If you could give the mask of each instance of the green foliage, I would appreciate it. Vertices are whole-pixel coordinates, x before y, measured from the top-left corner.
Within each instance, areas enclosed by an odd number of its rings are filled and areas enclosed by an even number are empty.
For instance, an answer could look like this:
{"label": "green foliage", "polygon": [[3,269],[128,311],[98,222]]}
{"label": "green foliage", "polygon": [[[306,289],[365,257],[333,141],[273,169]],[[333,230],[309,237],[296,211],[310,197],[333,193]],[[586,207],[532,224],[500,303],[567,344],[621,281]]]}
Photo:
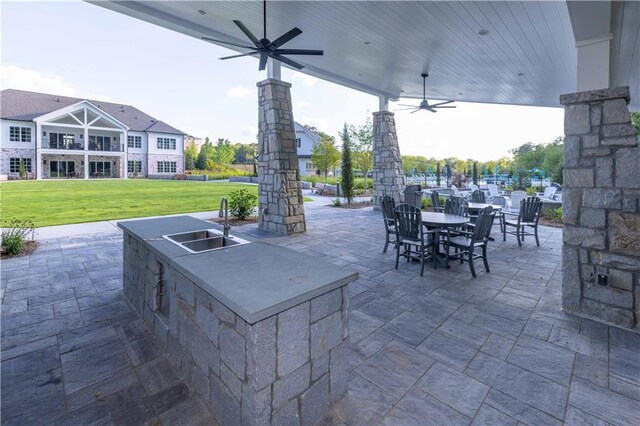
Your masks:
{"label": "green foliage", "polygon": [[353,201],[354,195],[354,180],[351,153],[351,144],[349,132],[349,128],[345,122],[341,135],[342,141],[342,177],[341,175],[342,191],[349,205]]}
{"label": "green foliage", "polygon": [[235,151],[229,140],[223,138],[219,138],[216,144],[211,153],[210,160],[218,164],[231,164],[235,157]]}
{"label": "green foliage", "polygon": [[326,182],[329,171],[335,168],[339,163],[341,157],[340,153],[336,147],[333,138],[322,140],[314,145],[312,149],[312,157],[311,155],[312,163],[324,174]]}
{"label": "green foliage", "polygon": [[213,146],[208,137],[206,137],[205,142],[201,147],[198,155],[196,161],[195,167],[199,170],[205,170],[207,167],[207,161],[209,160],[211,153],[213,149]]}
{"label": "green foliage", "polygon": [[33,232],[34,227],[32,222],[28,220],[21,221],[16,218],[14,218],[9,224],[7,228],[2,231],[2,240],[1,244],[4,252],[10,255],[20,254],[23,251],[25,243],[25,238],[28,233]]}
{"label": "green foliage", "polygon": [[630,112],[630,116],[632,123],[636,130],[636,138],[638,142],[639,147],[640,145],[640,113],[634,112]]}
{"label": "green foliage", "polygon": [[472,176],[473,184],[478,185],[478,177],[477,162],[475,162],[473,163]]}
{"label": "green foliage", "polygon": [[432,202],[430,197],[422,197],[421,200],[421,210],[425,210],[427,208],[432,207]]}
{"label": "green foliage", "polygon": [[252,215],[258,204],[257,197],[254,193],[250,193],[247,189],[241,189],[236,191],[231,192],[229,198],[229,210],[231,214],[241,220],[245,220]]}
{"label": "green foliage", "polygon": [[558,207],[560,208],[546,210],[543,214],[543,216],[551,220],[559,222],[562,222],[562,216],[563,212],[562,211],[562,207]]}
{"label": "green foliage", "polygon": [[333,199],[333,202],[334,206],[339,207],[341,206],[341,202],[340,198],[337,198]]}
{"label": "green foliage", "polygon": [[[184,149],[185,168],[187,170],[193,170],[196,166],[196,162],[198,158],[198,152],[197,148],[195,144],[191,144]],[[134,171],[136,170],[134,167]]]}
{"label": "green foliage", "polygon": [[527,187],[525,190],[528,196],[535,196],[537,193],[536,189],[533,187]]}
{"label": "green foliage", "polygon": [[243,144],[240,143],[233,145],[235,156],[233,162],[236,163],[246,163],[253,162],[257,161],[257,143]]}
{"label": "green foliage", "polygon": [[438,162],[436,166],[436,184],[439,188],[440,187],[441,181],[441,177],[440,162]]}
{"label": "green foliage", "polygon": [[373,126],[367,114],[367,118],[365,124],[360,126],[350,126],[349,131],[352,139],[353,157],[353,161],[356,168],[364,174],[364,180],[363,187],[368,187],[367,180],[369,171],[372,170],[373,164]]}
{"label": "green foliage", "polygon": [[518,178],[519,186],[527,185],[530,180],[534,177],[532,173],[533,169],[540,169],[544,171],[546,176],[555,182],[562,183],[563,159],[563,137],[558,137],[552,143],[538,145],[531,143],[526,143],[515,149],[510,150],[514,157],[513,164],[513,168],[519,176]]}
{"label": "green foliage", "polygon": [[27,171],[26,166],[26,161],[23,159],[22,158],[19,167],[19,173],[20,179],[25,179]]}

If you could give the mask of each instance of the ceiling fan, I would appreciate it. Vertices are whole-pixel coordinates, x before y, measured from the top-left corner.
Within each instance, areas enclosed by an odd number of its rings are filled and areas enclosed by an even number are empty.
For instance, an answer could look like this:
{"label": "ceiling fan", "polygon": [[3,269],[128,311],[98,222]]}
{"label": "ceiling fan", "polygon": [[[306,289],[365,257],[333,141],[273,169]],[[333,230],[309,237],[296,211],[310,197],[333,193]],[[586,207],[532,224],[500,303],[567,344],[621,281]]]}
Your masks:
{"label": "ceiling fan", "polygon": [[299,35],[303,33],[301,29],[295,27],[271,42],[268,38],[267,40],[266,29],[266,0],[263,1],[263,38],[259,40],[241,21],[237,20],[233,21],[255,46],[244,45],[226,41],[219,40],[207,37],[201,37],[203,40],[216,43],[220,43],[252,50],[251,52],[247,53],[229,56],[220,58],[222,60],[237,58],[247,56],[256,55],[260,55],[259,70],[264,70],[266,66],[268,58],[274,59],[289,65],[297,69],[302,69],[304,66],[282,55],[323,55],[323,50],[293,49],[280,49],[283,45]]}
{"label": "ceiling fan", "polygon": [[456,101],[452,100],[446,101],[430,105],[426,97],[426,77],[428,77],[427,73],[421,74],[423,81],[423,99],[421,103],[417,106],[413,105],[409,105],[399,104],[400,106],[409,108],[403,108],[395,111],[401,111],[415,109],[410,113],[412,114],[420,110],[426,110],[434,113],[437,112],[436,109],[443,108],[456,108],[456,106],[450,105],[445,105]]}

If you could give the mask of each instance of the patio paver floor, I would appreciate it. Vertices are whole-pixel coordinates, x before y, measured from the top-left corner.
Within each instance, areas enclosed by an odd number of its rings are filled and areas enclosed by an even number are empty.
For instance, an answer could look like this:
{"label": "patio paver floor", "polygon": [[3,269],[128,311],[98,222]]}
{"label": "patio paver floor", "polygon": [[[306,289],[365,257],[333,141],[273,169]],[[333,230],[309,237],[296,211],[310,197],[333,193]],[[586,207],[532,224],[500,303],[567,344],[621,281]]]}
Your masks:
{"label": "patio paver floor", "polygon": [[[511,235],[490,245],[490,275],[478,263],[478,278],[472,279],[467,265],[454,264],[450,270],[426,268],[424,277],[419,277],[419,265],[403,263],[395,270],[393,249],[381,255],[384,234],[380,213],[369,209],[351,210],[328,208],[307,209],[308,234],[290,237],[266,236],[250,224],[241,231],[360,272],[360,279],[350,285],[350,375],[348,395],[333,406],[327,424],[561,424],[640,424],[640,335],[561,312],[561,229],[540,227],[541,248],[529,237],[521,249]],[[164,354],[138,315],[127,306],[121,293],[122,253],[121,234],[114,233],[47,240],[30,256],[2,261],[2,424],[51,423],[69,424],[104,423],[137,424],[159,420],[163,424],[210,424],[214,419]]]}

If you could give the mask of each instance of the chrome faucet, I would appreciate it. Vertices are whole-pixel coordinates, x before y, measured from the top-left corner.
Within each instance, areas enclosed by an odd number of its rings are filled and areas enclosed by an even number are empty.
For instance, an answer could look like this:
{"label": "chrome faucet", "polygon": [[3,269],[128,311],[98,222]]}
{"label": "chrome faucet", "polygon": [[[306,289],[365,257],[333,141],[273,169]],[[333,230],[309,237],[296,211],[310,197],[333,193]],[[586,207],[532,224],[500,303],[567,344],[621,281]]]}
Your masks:
{"label": "chrome faucet", "polygon": [[224,236],[227,237],[229,236],[229,232],[230,228],[228,216],[228,202],[226,197],[222,197],[220,204],[219,213],[219,217],[224,217]]}

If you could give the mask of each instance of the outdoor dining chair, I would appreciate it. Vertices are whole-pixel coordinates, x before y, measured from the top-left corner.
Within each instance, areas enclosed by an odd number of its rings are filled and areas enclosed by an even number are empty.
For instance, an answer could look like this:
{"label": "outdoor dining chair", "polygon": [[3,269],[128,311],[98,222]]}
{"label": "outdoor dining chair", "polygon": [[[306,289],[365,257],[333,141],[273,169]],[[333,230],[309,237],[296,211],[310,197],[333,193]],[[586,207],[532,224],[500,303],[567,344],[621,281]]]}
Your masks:
{"label": "outdoor dining chair", "polygon": [[440,196],[438,192],[438,191],[433,190],[430,195],[433,209],[434,212],[442,212],[444,208],[441,204],[440,201]]}
{"label": "outdoor dining chair", "polygon": [[484,192],[479,190],[478,188],[471,193],[471,202],[478,203],[486,203],[486,199],[485,194]]}
{"label": "outdoor dining chair", "polygon": [[472,192],[478,190],[479,190],[479,186],[477,184],[473,184],[473,183],[469,185],[469,187]]}
{"label": "outdoor dining chair", "polygon": [[[491,206],[487,206],[480,211],[475,226],[472,231],[459,231],[457,236],[447,235],[446,246],[446,251],[447,261],[454,259],[459,259],[461,263],[468,262],[472,276],[475,278],[476,274],[473,262],[475,259],[482,258],[483,260],[486,272],[490,272],[487,254],[487,247],[495,215]],[[456,254],[450,254],[450,248],[455,248]],[[482,249],[482,254],[476,254],[476,249]]]}
{"label": "outdoor dining chair", "polygon": [[[385,229],[385,243],[383,253],[386,253],[389,243],[393,243],[397,246],[396,229],[396,224],[395,213],[394,211],[396,206],[395,199],[389,195],[385,195],[382,200],[381,205]],[[393,236],[393,239],[390,237]]]}
{"label": "outdoor dining chair", "polygon": [[452,196],[447,199],[445,203],[444,210],[444,214],[452,214],[462,216],[466,216],[467,212],[467,203],[465,199],[461,197]]}
{"label": "outdoor dining chair", "polygon": [[407,204],[399,204],[395,209],[396,226],[397,232],[396,256],[395,269],[398,269],[398,266],[400,257],[406,257],[408,263],[411,259],[419,259],[421,264],[421,269],[420,276],[424,275],[424,266],[426,261],[434,258],[436,239],[435,240],[436,231],[427,231],[423,225],[422,220],[421,211],[417,207]]}
{"label": "outdoor dining chair", "polygon": [[[506,212],[504,213],[503,228],[503,241],[506,241],[506,234],[516,235],[519,247],[524,239],[525,235],[531,235],[535,236],[537,246],[540,246],[538,235],[538,224],[542,205],[542,201],[537,197],[528,197],[521,201],[519,211],[517,215],[517,220],[511,220],[507,219],[507,215],[514,217],[516,215]],[[526,227],[533,228],[533,233],[526,231]],[[515,231],[508,231],[506,227],[514,227]]]}
{"label": "outdoor dining chair", "polygon": [[542,196],[541,197],[541,198],[546,199],[553,200],[554,198],[555,193],[557,192],[557,188],[553,186],[548,186],[550,187],[546,187]]}

